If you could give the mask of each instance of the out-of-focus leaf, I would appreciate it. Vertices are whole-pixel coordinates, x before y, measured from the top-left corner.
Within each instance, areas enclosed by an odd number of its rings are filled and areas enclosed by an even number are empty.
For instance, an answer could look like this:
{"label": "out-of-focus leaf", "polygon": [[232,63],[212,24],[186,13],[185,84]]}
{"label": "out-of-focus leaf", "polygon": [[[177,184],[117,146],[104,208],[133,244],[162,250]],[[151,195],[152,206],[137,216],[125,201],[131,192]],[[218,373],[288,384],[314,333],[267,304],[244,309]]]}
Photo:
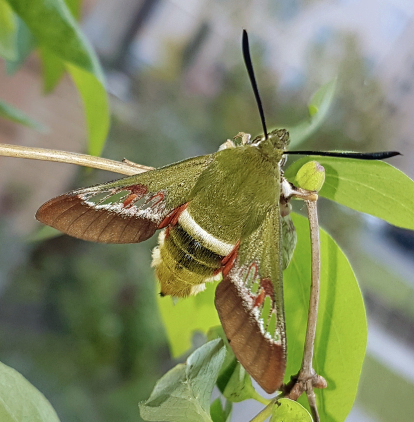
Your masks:
{"label": "out-of-focus leaf", "polygon": [[59,236],[61,236],[63,233],[49,226],[43,225],[41,227],[26,238],[27,242],[31,242],[44,241],[44,240],[53,238]]}
{"label": "out-of-focus leaf", "polygon": [[6,65],[6,70],[9,75],[13,75],[16,71],[20,69],[26,59],[32,51],[35,46],[35,41],[30,31],[25,23],[19,18],[15,15],[17,23],[16,40],[16,57],[12,60],[7,60]]}
{"label": "out-of-focus leaf", "polygon": [[226,350],[220,338],[204,345],[191,354],[187,360],[186,364],[179,364],[162,377],[157,383],[149,399],[139,405],[141,417],[145,420],[152,421],[184,422],[191,421],[210,422],[210,399],[213,388],[225,357]]}
{"label": "out-of-focus leaf", "polygon": [[210,407],[210,415],[213,422],[230,422],[231,420],[232,404],[230,401],[226,401],[224,408],[222,406],[220,398],[216,398],[218,399],[214,400]]}
{"label": "out-of-focus leaf", "polygon": [[47,46],[51,51],[63,60],[80,67],[94,74],[101,83],[104,84],[103,73],[94,52],[89,43],[80,30],[73,16],[63,0],[30,0],[30,4],[25,0],[7,0],[14,10],[27,25],[40,44]]}
{"label": "out-of-focus leaf", "polygon": [[0,102],[0,116],[8,119],[17,123],[19,123],[37,130],[42,132],[46,131],[46,127],[41,124],[28,116],[19,110],[1,101]]}
{"label": "out-of-focus leaf", "polygon": [[16,40],[17,22],[16,17],[12,9],[8,3],[4,0],[0,0],[0,56],[7,60],[16,60],[17,56],[16,45]]}
{"label": "out-of-focus leaf", "polygon": [[76,20],[79,20],[81,11],[82,0],[65,0],[65,2],[67,6]]}
{"label": "out-of-focus leaf", "polygon": [[313,422],[312,418],[308,411],[299,403],[295,401],[288,399],[284,398],[279,400],[273,407],[272,415],[269,422]]}
{"label": "out-of-focus leaf", "polygon": [[[337,422],[344,421],[352,407],[355,398],[367,341],[367,328],[365,310],[361,293],[349,262],[333,239],[324,231],[320,229],[321,251],[321,278],[320,303],[315,344],[314,369],[327,380],[328,388],[321,390],[316,389],[318,408],[321,419],[326,422]],[[298,242],[290,265],[284,273],[284,288],[287,340],[287,365],[285,382],[289,381],[290,376],[295,374],[299,371],[302,359],[308,312],[311,274],[311,262],[308,219],[292,213],[292,218],[298,233]],[[302,396],[299,400],[307,408],[306,397]]]}
{"label": "out-of-focus leaf", "polygon": [[335,79],[323,85],[312,97],[308,106],[309,113],[310,117],[297,125],[288,128],[291,140],[290,148],[295,148],[316,131],[326,117],[334,96],[336,85],[336,79]]}
{"label": "out-of-focus leaf", "polygon": [[157,294],[157,301],[160,312],[166,331],[171,353],[174,358],[180,356],[191,347],[191,339],[194,332],[199,331],[206,333],[213,326],[219,325],[220,323],[214,304],[215,289],[218,283],[207,283],[207,287],[205,291],[191,297],[179,300],[175,305],[170,297],[161,297]]}
{"label": "out-of-focus leaf", "polygon": [[84,104],[88,125],[88,133],[89,145],[88,152],[92,155],[99,155],[102,151],[109,128],[109,105],[106,90],[100,81],[92,74],[72,64],[66,63],[66,66],[80,93]]}
{"label": "out-of-focus leaf", "polygon": [[93,155],[99,155],[103,147],[109,127],[109,109],[103,73],[96,56],[88,41],[81,32],[71,12],[63,0],[31,0],[29,6],[26,0],[7,0],[14,10],[24,21],[38,41],[39,45],[45,47],[57,57],[62,60],[70,73],[80,93],[85,106],[89,140],[89,153]]}
{"label": "out-of-focus leaf", "polygon": [[299,168],[306,162],[316,159],[325,169],[325,183],[318,194],[355,210],[367,213],[384,220],[396,226],[413,230],[414,226],[414,182],[402,172],[386,162],[365,160],[345,159],[330,157],[304,157],[291,165],[285,172],[285,176],[292,181]]}
{"label": "out-of-focus leaf", "polygon": [[62,77],[65,71],[65,67],[64,63],[60,58],[55,55],[46,47],[42,46],[39,50],[42,63],[43,83],[43,88],[45,93],[49,93],[53,91]]}
{"label": "out-of-focus leaf", "polygon": [[0,362],[0,422],[59,422],[59,418],[51,405],[42,393],[41,393],[18,372]]}

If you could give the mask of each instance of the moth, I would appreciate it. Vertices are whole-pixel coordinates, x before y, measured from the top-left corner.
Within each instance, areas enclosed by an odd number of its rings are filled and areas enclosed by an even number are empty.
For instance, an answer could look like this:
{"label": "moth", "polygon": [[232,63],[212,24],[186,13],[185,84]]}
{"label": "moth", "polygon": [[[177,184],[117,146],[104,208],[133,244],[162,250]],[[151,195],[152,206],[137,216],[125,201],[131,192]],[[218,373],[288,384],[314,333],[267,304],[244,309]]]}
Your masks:
{"label": "moth", "polygon": [[[295,237],[293,225],[289,217],[289,202],[291,198],[316,199],[315,192],[296,188],[284,178],[282,168],[289,143],[289,132],[284,129],[277,129],[267,133],[260,101],[258,101],[265,133],[254,138],[242,133],[224,143],[217,152],[193,158],[133,176],[91,187],[75,190],[50,200],[40,207],[35,216],[39,221],[72,236],[89,241],[108,243],[138,243],[150,238],[159,230],[158,245],[153,252],[153,265],[160,284],[160,294],[183,297],[197,294],[205,289],[205,283],[222,278],[216,290],[215,303],[223,328],[236,357],[249,373],[267,393],[272,393],[282,385],[286,364],[286,342],[283,300],[283,269],[287,266],[294,249]],[[243,35],[243,51],[257,100],[258,95],[248,51],[247,33]],[[283,237],[290,237],[290,241],[283,243]]]}

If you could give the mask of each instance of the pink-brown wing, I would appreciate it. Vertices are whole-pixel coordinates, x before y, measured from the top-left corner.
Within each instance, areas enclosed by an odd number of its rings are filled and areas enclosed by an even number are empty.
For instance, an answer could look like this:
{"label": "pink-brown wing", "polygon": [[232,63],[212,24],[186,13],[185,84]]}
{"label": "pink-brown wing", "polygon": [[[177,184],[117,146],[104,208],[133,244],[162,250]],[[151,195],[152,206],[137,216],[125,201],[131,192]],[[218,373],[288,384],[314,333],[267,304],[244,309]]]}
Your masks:
{"label": "pink-brown wing", "polygon": [[281,232],[279,210],[275,207],[267,216],[262,226],[246,239],[241,241],[237,258],[231,270],[216,289],[215,304],[225,333],[236,357],[246,370],[267,393],[274,393],[282,384],[286,366],[286,349],[285,324],[283,303],[282,258],[279,252]]}
{"label": "pink-brown wing", "polygon": [[152,236],[162,221],[178,207],[185,203],[198,177],[211,161],[211,156],[203,156],[194,158],[134,176],[128,177],[104,184],[82,189],[75,190],[52,199],[41,206],[36,214],[36,218],[41,222],[57,229],[64,233],[85,240],[106,243],[135,243],[143,241]]}

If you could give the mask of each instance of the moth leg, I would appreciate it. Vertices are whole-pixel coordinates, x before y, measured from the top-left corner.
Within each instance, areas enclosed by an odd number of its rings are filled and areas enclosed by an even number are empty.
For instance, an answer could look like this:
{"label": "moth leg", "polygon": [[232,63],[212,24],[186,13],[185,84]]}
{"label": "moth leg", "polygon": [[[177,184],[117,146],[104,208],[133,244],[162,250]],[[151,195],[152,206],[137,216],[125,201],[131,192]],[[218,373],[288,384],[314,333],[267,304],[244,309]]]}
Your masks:
{"label": "moth leg", "polygon": [[233,139],[241,138],[242,145],[245,145],[250,143],[251,135],[247,133],[241,132],[239,132]]}
{"label": "moth leg", "polygon": [[316,202],[318,198],[318,195],[316,191],[312,191],[301,188],[295,186],[286,179],[282,177],[281,186],[281,203],[284,199],[287,203],[292,197],[304,200]]}
{"label": "moth leg", "polygon": [[231,252],[226,256],[223,258],[221,262],[222,266],[214,272],[214,276],[222,272],[223,278],[227,276],[233,266],[234,263],[237,257],[240,243],[240,241],[238,241]]}
{"label": "moth leg", "polygon": [[169,214],[163,219],[157,228],[160,229],[164,228],[170,225],[174,226],[175,225],[177,224],[180,214],[187,208],[188,204],[188,202],[176,208]]}
{"label": "moth leg", "polygon": [[129,160],[125,158],[121,161],[131,167],[136,168],[140,172],[144,172],[149,170],[153,170],[153,167],[146,166],[138,164]]}
{"label": "moth leg", "polygon": [[232,140],[228,139],[222,144],[221,144],[218,150],[219,151],[226,149],[235,148],[236,146]]}

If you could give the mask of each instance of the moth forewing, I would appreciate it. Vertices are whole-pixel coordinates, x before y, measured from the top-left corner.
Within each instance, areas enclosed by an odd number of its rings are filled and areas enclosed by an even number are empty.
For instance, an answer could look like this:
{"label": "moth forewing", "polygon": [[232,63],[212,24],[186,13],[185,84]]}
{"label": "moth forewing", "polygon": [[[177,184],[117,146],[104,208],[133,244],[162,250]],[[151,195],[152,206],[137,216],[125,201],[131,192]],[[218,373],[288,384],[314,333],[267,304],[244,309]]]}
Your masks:
{"label": "moth forewing", "polygon": [[206,168],[211,160],[212,155],[206,155],[189,159],[184,161],[136,175],[88,188],[75,190],[50,200],[41,206],[35,215],[38,220],[67,234],[85,240],[106,243],[137,243],[147,239],[153,235],[164,218],[176,208],[187,202],[188,196],[202,171]]}
{"label": "moth forewing", "polygon": [[280,387],[283,381],[286,364],[286,345],[283,300],[282,259],[280,248],[281,242],[281,224],[278,203],[268,213],[262,225],[248,238],[241,242],[237,259],[229,273],[218,286],[216,290],[215,305],[227,337],[236,357],[248,372],[266,392],[272,393]]}

